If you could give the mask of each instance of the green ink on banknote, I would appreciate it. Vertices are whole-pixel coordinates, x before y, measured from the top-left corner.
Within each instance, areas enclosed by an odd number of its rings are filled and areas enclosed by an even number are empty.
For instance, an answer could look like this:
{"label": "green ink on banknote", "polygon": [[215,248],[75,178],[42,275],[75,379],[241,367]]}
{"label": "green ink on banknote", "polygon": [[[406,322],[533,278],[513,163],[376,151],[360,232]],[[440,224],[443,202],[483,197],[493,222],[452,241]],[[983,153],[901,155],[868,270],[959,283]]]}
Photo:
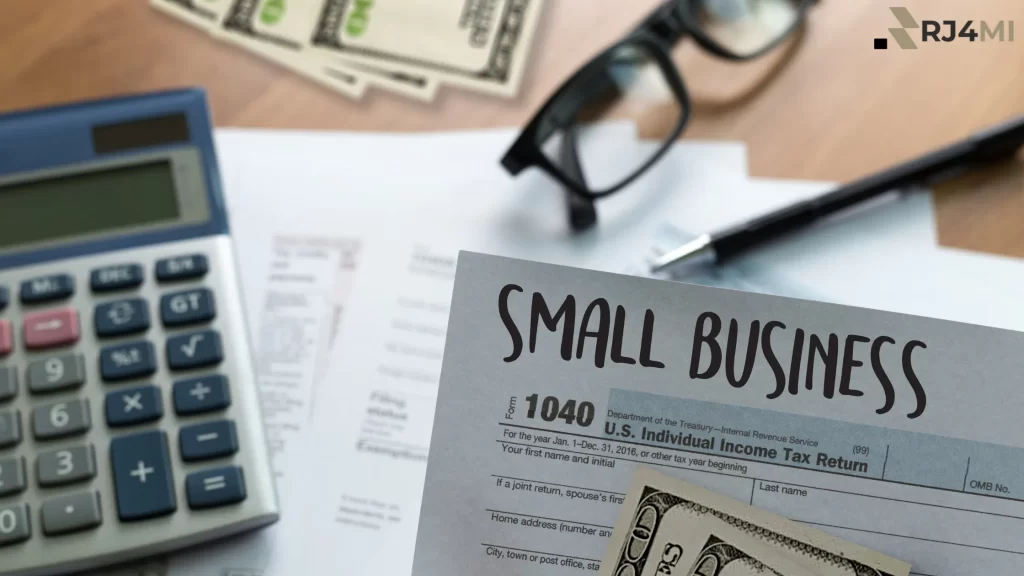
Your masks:
{"label": "green ink on banknote", "polygon": [[369,12],[375,2],[372,0],[356,0],[354,9],[350,14],[346,22],[346,31],[350,36],[355,37],[361,36],[365,31],[369,23]]}
{"label": "green ink on banknote", "polygon": [[284,15],[286,10],[286,0],[268,0],[264,5],[260,13],[260,20],[267,25],[273,25],[279,23]]}

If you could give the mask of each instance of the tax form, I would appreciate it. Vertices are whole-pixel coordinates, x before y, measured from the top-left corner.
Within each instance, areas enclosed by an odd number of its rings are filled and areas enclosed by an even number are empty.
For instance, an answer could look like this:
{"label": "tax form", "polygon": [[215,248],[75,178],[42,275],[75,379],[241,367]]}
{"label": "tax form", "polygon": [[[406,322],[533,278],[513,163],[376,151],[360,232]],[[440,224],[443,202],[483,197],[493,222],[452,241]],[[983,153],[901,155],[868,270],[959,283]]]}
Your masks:
{"label": "tax form", "polygon": [[1024,405],[1017,383],[1024,368],[1024,334],[921,317],[588,271],[463,252],[458,262],[413,567],[414,576],[484,573],[501,576],[596,572],[634,467],[642,464],[912,563],[912,574],[954,576],[1016,573],[1024,548],[1024,444],[1019,415]]}

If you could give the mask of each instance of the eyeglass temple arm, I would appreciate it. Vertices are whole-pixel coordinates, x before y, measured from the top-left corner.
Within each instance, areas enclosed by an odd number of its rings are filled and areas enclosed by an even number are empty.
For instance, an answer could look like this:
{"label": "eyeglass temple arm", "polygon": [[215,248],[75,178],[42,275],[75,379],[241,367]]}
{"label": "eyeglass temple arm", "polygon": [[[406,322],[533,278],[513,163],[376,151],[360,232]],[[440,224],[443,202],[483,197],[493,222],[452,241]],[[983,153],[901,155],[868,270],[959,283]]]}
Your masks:
{"label": "eyeglass temple arm", "polygon": [[[597,224],[597,213],[593,200],[576,193],[567,187],[563,187],[563,194],[566,204],[570,227],[575,232],[582,232]],[[582,187],[586,187],[585,178],[583,174],[578,155],[578,129],[575,124],[567,128],[559,152],[559,163],[566,175]]]}

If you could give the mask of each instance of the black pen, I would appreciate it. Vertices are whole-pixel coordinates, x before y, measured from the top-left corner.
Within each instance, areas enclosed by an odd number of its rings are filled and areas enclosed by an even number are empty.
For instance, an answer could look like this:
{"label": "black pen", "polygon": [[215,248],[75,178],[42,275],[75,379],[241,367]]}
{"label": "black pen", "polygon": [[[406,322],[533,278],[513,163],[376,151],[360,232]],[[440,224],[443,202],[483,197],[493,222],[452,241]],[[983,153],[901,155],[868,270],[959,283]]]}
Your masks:
{"label": "black pen", "polygon": [[890,191],[904,189],[914,185],[928,185],[960,174],[980,164],[1012,156],[1024,143],[1024,115],[1007,122],[983,131],[964,140],[921,157],[844,185],[824,195],[800,202],[719,232],[705,234],[661,256],[651,263],[651,272],[660,272],[684,262],[720,264],[746,250],[788,233],[798,230],[837,212]]}

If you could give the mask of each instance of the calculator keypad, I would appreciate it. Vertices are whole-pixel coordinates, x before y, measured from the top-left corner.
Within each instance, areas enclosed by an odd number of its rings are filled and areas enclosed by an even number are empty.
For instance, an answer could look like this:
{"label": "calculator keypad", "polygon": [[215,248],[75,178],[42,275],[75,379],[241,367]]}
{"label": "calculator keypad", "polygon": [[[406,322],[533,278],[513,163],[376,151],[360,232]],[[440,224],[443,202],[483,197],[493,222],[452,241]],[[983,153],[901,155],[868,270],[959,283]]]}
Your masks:
{"label": "calculator keypad", "polygon": [[97,336],[101,338],[117,337],[142,333],[150,328],[150,320],[147,302],[141,298],[131,298],[107,303],[96,306],[94,312],[94,323]]}
{"label": "calculator keypad", "polygon": [[181,380],[174,382],[172,394],[174,401],[175,412],[180,415],[193,415],[216,411],[226,408],[230,405],[230,394],[228,388],[227,378],[221,375],[212,375],[203,377]]}
{"label": "calculator keypad", "polygon": [[241,467],[231,466],[205,470],[188,475],[186,479],[186,491],[189,507],[193,509],[201,509],[237,503],[245,499],[246,493],[243,473]]}
{"label": "calculator keypad", "polygon": [[110,382],[152,375],[156,370],[156,358],[153,344],[147,341],[138,341],[133,343],[110,346],[102,349],[100,353],[100,369],[102,378],[106,381]]}
{"label": "calculator keypad", "polygon": [[16,368],[12,366],[8,367],[0,366],[0,403],[11,400],[17,396],[18,392],[18,374]]}
{"label": "calculator keypad", "polygon": [[78,312],[73,308],[66,307],[26,314],[23,321],[24,341],[26,348],[33,350],[49,348],[76,343],[80,337],[80,330]]}
{"label": "calculator keypad", "polygon": [[155,386],[148,385],[120,390],[108,393],[105,398],[105,411],[107,424],[113,427],[126,426],[151,422],[159,419],[163,414],[163,409],[160,389]]}
{"label": "calculator keypad", "polygon": [[47,393],[77,387],[83,384],[86,378],[84,357],[80,354],[66,354],[33,361],[27,367],[27,379],[29,391],[34,394]]}
{"label": "calculator keypad", "polygon": [[93,292],[99,293],[138,287],[143,283],[144,275],[142,266],[137,264],[124,264],[104,267],[94,270],[90,273],[90,286]]}
{"label": "calculator keypad", "polygon": [[10,458],[0,458],[0,496],[5,496],[22,492],[26,487],[26,475],[24,458],[20,457],[12,457]]}
{"label": "calculator keypad", "polygon": [[168,338],[166,347],[168,364],[171,370],[181,370],[199,368],[215,365],[223,361],[223,352],[219,334],[211,329]]}
{"label": "calculator keypad", "polygon": [[55,439],[80,434],[89,430],[91,426],[90,404],[88,398],[67,401],[43,405],[34,409],[32,415],[32,421],[33,437],[39,440]]}
{"label": "calculator keypad", "polygon": [[0,504],[0,546],[4,546],[17,543],[28,539],[31,535],[31,530],[29,508],[27,504],[21,503],[15,503],[13,504]]}
{"label": "calculator keypad", "polygon": [[21,420],[20,413],[16,410],[0,410],[0,449],[17,445],[21,442]]}
{"label": "calculator keypad", "polygon": [[111,441],[110,449],[119,518],[123,521],[135,521],[170,514],[177,508],[166,432],[156,430],[116,438]]}
{"label": "calculator keypad", "polygon": [[56,274],[27,280],[20,285],[20,299],[23,304],[36,304],[60,300],[71,296],[75,290],[74,278],[67,274]]}
{"label": "calculator keypad", "polygon": [[179,432],[179,445],[182,457],[187,462],[205,460],[227,456],[235,453],[238,449],[238,442],[234,422],[227,420],[221,420],[183,427]]}
{"label": "calculator keypad", "polygon": [[150,247],[92,267],[71,264],[68,275],[54,265],[12,276],[0,270],[0,293],[8,286],[16,300],[4,305],[0,294],[0,556],[13,553],[15,571],[36,567],[36,557],[68,565],[76,560],[79,547],[89,548],[92,557],[122,557],[145,542],[146,547],[190,535],[189,530],[220,530],[262,517],[264,524],[276,515],[261,446],[248,446],[249,432],[259,412],[248,413],[256,398],[247,390],[230,390],[235,377],[247,380],[250,372],[233,358],[235,350],[246,350],[233,333],[241,324],[234,301],[225,300],[218,288],[234,287],[234,270],[222,273],[204,253],[208,244],[195,242],[175,257],[158,259]]}
{"label": "calculator keypad", "polygon": [[165,282],[176,281],[199,278],[205,275],[208,271],[208,262],[206,256],[199,254],[193,254],[193,255],[181,256],[163,259],[157,261],[155,269],[155,273],[156,277],[159,282]]}
{"label": "calculator keypad", "polygon": [[99,500],[99,494],[95,492],[83,492],[54,498],[46,501],[41,506],[42,529],[44,533],[49,536],[64,534],[96,527],[102,523],[102,515]]}
{"label": "calculator keypad", "polygon": [[10,321],[0,319],[0,358],[9,355],[13,350],[14,343],[13,338],[13,330]]}
{"label": "calculator keypad", "polygon": [[59,449],[40,453],[37,459],[37,479],[40,486],[47,487],[75,483],[93,478],[96,474],[96,459],[93,445],[85,445]]}
{"label": "calculator keypad", "polygon": [[213,294],[209,289],[202,288],[193,290],[168,294],[161,297],[160,307],[162,323],[167,327],[176,327],[211,321],[215,316],[215,307]]}

